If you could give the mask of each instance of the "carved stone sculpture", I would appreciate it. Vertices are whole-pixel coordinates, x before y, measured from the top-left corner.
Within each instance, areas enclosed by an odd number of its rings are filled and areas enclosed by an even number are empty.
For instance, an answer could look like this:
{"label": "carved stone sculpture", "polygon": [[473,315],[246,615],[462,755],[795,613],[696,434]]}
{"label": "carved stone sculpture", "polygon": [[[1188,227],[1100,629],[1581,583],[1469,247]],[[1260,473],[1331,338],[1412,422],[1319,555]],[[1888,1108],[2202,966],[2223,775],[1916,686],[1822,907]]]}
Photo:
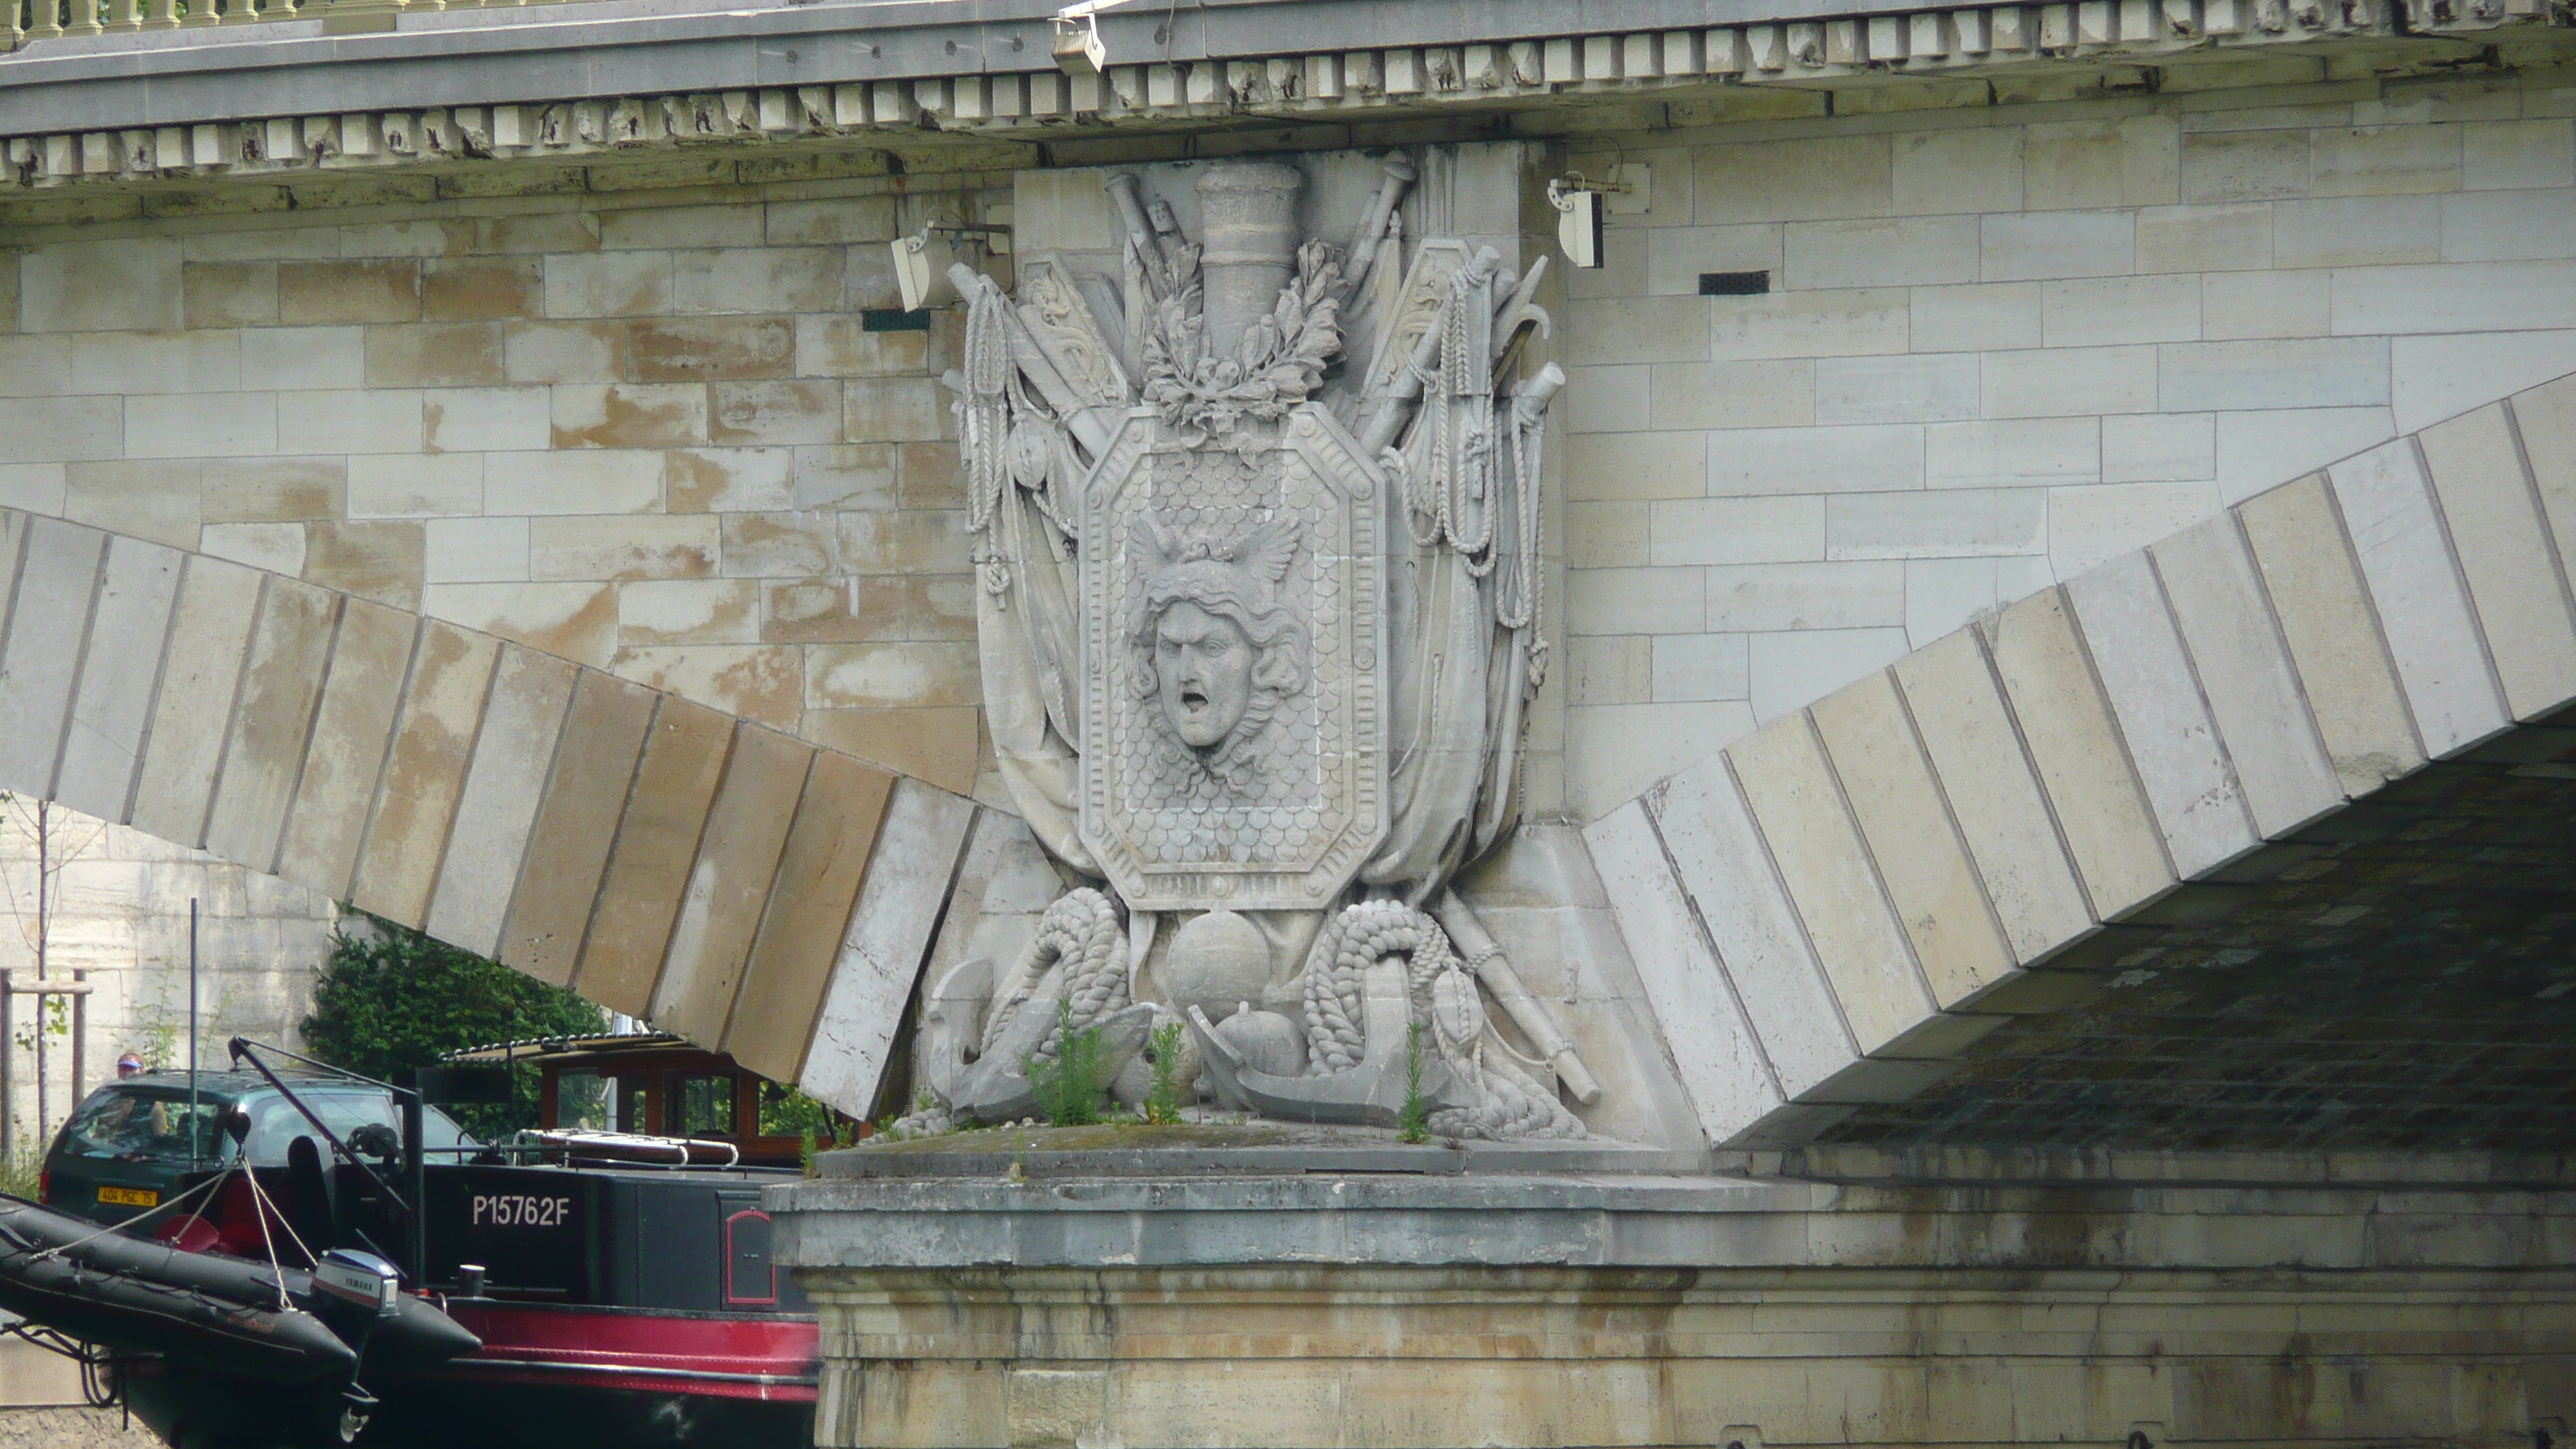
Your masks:
{"label": "carved stone sculpture", "polygon": [[[1546,668],[1538,463],[1544,415],[1564,376],[1551,364],[1518,384],[1520,343],[1549,322],[1531,300],[1543,263],[1514,278],[1493,251],[1432,239],[1403,257],[1400,208],[1414,169],[1395,161],[1347,246],[1303,233],[1299,166],[1245,161],[1197,172],[1198,242],[1133,173],[1106,182],[1125,231],[1113,304],[1042,247],[1022,256],[1017,298],[963,266],[952,273],[969,305],[963,370],[950,375],[968,478],[986,706],[1004,784],[1044,848],[1089,884],[1058,900],[1017,962],[968,961],[932,991],[923,1073],[944,1114],[999,1120],[1029,1110],[1028,1067],[1059,1055],[1065,1029],[1101,1031],[1107,1069],[1128,1083],[1155,1019],[1187,1020],[1192,1077],[1219,1106],[1287,1119],[1395,1126],[1410,1094],[1447,1136],[1579,1137],[1558,1089],[1594,1101],[1600,1088],[1448,882],[1514,828],[1524,711]],[[1351,318],[1376,339],[1366,360],[1344,355]]]}

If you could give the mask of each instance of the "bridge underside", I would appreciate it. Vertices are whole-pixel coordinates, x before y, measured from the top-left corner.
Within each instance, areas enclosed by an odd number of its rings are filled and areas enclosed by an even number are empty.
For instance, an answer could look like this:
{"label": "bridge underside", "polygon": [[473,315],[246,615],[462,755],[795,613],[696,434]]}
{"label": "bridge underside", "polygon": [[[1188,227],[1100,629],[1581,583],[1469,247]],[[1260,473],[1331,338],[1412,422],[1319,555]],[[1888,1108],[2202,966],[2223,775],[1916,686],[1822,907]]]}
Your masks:
{"label": "bridge underside", "polygon": [[1956,1074],[1903,1103],[1862,1105],[1818,1141],[1895,1148],[1960,1142],[2047,1148],[2354,1150],[2536,1154],[2576,1151],[2576,1075],[2566,1069],[2566,1044],[2576,1031],[2576,710],[2560,712],[2455,760],[2436,764],[2167,898],[2081,950],[2096,971],[2073,990],[2082,1000],[2057,1013],[2013,1016],[1964,1051]]}

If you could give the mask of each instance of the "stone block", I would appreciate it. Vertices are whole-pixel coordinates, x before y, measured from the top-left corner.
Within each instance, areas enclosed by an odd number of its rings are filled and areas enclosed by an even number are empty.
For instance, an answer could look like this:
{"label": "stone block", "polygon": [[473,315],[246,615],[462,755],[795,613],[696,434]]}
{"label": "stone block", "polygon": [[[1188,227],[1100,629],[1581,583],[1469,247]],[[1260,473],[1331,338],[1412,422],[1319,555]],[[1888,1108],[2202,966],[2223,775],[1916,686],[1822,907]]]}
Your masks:
{"label": "stone block", "polygon": [[2107,483],[2205,480],[2215,477],[2215,417],[2210,414],[2154,414],[2105,417],[2102,421],[2102,482]]}
{"label": "stone block", "polygon": [[0,399],[0,463],[57,463],[74,460],[116,458],[122,453],[124,444],[123,402],[115,396],[53,399]]}
{"label": "stone block", "polygon": [[1669,567],[1637,569],[1577,570],[1567,576],[1566,612],[1570,630],[1586,635],[1611,634],[1695,633],[1708,625],[1704,571],[1696,568]]}
{"label": "stone block", "polygon": [[1920,351],[1961,352],[2040,347],[2042,338],[2040,286],[2036,281],[1918,288],[1912,290],[1911,345]]}
{"label": "stone block", "polygon": [[551,397],[548,388],[522,387],[433,388],[422,393],[422,421],[425,451],[441,453],[541,450],[552,446]]}
{"label": "stone block", "polygon": [[1749,641],[1750,696],[1756,720],[1768,723],[1902,657],[1910,643],[1902,627],[1875,628],[1813,629],[1755,634]]}
{"label": "stone block", "polygon": [[2135,269],[2135,213],[2123,210],[2002,213],[1982,217],[1979,238],[1980,269],[1976,279],[1989,282],[2040,279],[2128,275]]}
{"label": "stone block", "polygon": [[504,382],[504,331],[498,322],[455,322],[369,327],[366,334],[364,376],[368,388],[496,387]]}
{"label": "stone block", "polygon": [[735,577],[810,577],[837,572],[842,564],[839,552],[839,522],[831,513],[752,514],[722,514],[722,572]]}
{"label": "stone block", "polygon": [[2576,371],[2576,330],[2391,338],[2392,414],[2397,431],[2416,431],[2535,385]]}
{"label": "stone block", "polygon": [[1906,561],[1906,632],[1917,649],[2047,585],[2054,577],[2046,556],[2016,556],[2003,558],[1918,559]]}
{"label": "stone block", "polygon": [[302,577],[308,581],[412,611],[421,605],[425,547],[424,526],[415,520],[357,521],[321,521],[306,525],[306,545]]}
{"label": "stone block", "polygon": [[542,296],[545,317],[555,319],[654,316],[671,310],[673,260],[668,252],[647,250],[626,252],[558,253],[545,256]]}
{"label": "stone block", "polygon": [[278,874],[334,900],[346,898],[384,763],[420,623],[410,614],[361,599],[345,604],[308,748],[279,851]]}
{"label": "stone block", "polygon": [[2576,580],[2576,378],[2568,378],[2520,392],[2509,403],[2544,513],[2558,544],[2560,561],[2569,579]]}
{"label": "stone block", "polygon": [[2209,274],[2202,277],[2204,334],[2207,340],[2312,337],[2330,331],[2330,271],[2252,273],[2239,275]]}
{"label": "stone block", "polygon": [[274,873],[285,822],[304,760],[342,603],[329,591],[280,578],[271,578],[231,712],[229,735],[204,841],[208,852],[264,873]]}
{"label": "stone block", "polygon": [[70,808],[111,822],[127,820],[184,560],[180,552],[128,537],[111,537],[108,543],[71,705],[53,797]]}
{"label": "stone block", "polygon": [[2136,115],[2116,119],[2045,122],[2028,126],[2023,153],[2024,203],[2031,210],[2133,206],[2152,207],[2176,201],[2179,188],[2179,128],[2171,116]]}
{"label": "stone block", "polygon": [[281,523],[211,524],[201,529],[199,549],[207,555],[266,571],[299,578],[305,557],[305,524],[286,522]]}
{"label": "stone block", "polygon": [[604,668],[615,651],[616,617],[615,586],[604,583],[537,582],[500,584],[445,584],[424,589],[422,610],[430,615],[582,663]]}
{"label": "stone block", "polygon": [[421,317],[428,321],[448,321],[533,318],[542,315],[543,261],[538,257],[477,257],[428,261],[421,276]]}
{"label": "stone block", "polygon": [[2505,407],[2500,402],[2426,429],[2418,437],[2444,519],[2511,714],[2524,721],[2547,714],[2576,695],[2576,623],[2550,547],[2550,531],[2536,501]]}
{"label": "stone block", "polygon": [[2323,268],[2432,262],[2443,259],[2443,204],[2434,197],[2364,197],[2273,203],[2275,266],[2282,268]]}
{"label": "stone block", "polygon": [[[1910,325],[1909,295],[1903,287],[1848,290],[1782,292],[1753,297],[1712,299],[1709,308],[1712,321],[1711,356],[1721,363],[1743,359],[1792,359],[1906,352]],[[1749,424],[1792,419],[1771,417],[1772,412],[1791,403],[1769,401],[1769,394],[1790,391],[1784,382],[1764,383],[1774,376],[1810,384],[1813,368],[1712,368],[1684,365],[1655,368],[1656,377],[1706,377],[1723,401],[1745,400],[1739,421]],[[1683,425],[1659,420],[1655,426]]]}
{"label": "stone block", "polygon": [[1881,216],[1892,210],[1893,166],[1890,138],[1882,134],[1702,147],[1696,152],[1693,185],[1695,223],[1703,225]]}
{"label": "stone block", "polygon": [[2198,340],[2201,335],[2201,285],[2196,275],[2149,275],[2045,282],[2042,286],[2043,341],[2049,347],[2081,347]]}
{"label": "stone block", "polygon": [[[855,573],[957,572],[969,568],[969,546],[964,511],[908,510],[893,513],[843,512],[837,515],[838,550],[844,567]],[[747,543],[757,545],[747,557],[772,552],[784,562],[806,553],[807,545],[771,536],[768,525],[746,525],[740,532]],[[783,573],[815,572],[790,568],[779,570]],[[735,533],[729,527],[728,548]]]}
{"label": "stone block", "polygon": [[1943,794],[1953,807],[1957,828],[1976,867],[1976,876],[2015,961],[2025,965],[2089,928],[2092,919],[2084,897],[1976,632],[1962,629],[1897,662],[1892,671]]}
{"label": "stone block", "polygon": [[835,198],[816,201],[771,201],[766,208],[765,241],[772,246],[892,242],[897,232],[896,200],[893,196]]}
{"label": "stone block", "polygon": [[201,541],[201,465],[192,459],[72,462],[65,466],[64,517],[181,549],[195,548]]}
{"label": "stone block", "polygon": [[[55,390],[72,394],[226,392],[241,387],[239,332],[219,328],[175,333],[104,332],[75,334],[70,338],[67,387],[60,371],[54,375]],[[21,344],[62,340],[39,336],[23,339]]]}
{"label": "stone block", "polygon": [[839,440],[843,418],[842,388],[831,381],[772,380],[714,384],[709,440],[721,444],[829,444]]}
{"label": "stone block", "polygon": [[499,640],[431,620],[423,626],[352,885],[351,899],[361,909],[418,928],[424,921],[455,816],[499,652]]}
{"label": "stone block", "polygon": [[2173,343],[2160,348],[2157,367],[2162,407],[2168,412],[2324,407],[2366,407],[2388,402],[2390,384],[2387,345],[2378,338]]}
{"label": "stone block", "polygon": [[666,451],[664,481],[666,507],[673,512],[729,511],[785,511],[797,506],[797,467],[801,450],[781,448],[715,448]]}
{"label": "stone block", "polygon": [[1587,822],[1619,806],[1656,782],[1754,729],[1754,712],[1747,701],[1644,703],[1566,709],[1564,751],[1567,796],[1573,819]]}
{"label": "stone block", "polygon": [[2368,196],[2457,191],[2463,178],[2460,126],[2412,124],[2319,129],[2311,134],[2312,192],[2318,196]]}
{"label": "stone block", "polygon": [[346,506],[346,467],[338,458],[267,458],[236,460],[209,460],[200,472],[200,516],[205,524],[294,522],[344,517]]}
{"label": "stone block", "polygon": [[721,1041],[742,973],[773,886],[796,807],[815,754],[811,747],[769,730],[747,726],[737,732],[732,759],[713,802],[680,900],[668,950],[648,1015],[654,1022],[698,1043]]}
{"label": "stone block", "polygon": [[39,798],[50,798],[104,557],[106,536],[92,529],[39,517],[25,524],[25,541],[5,643],[0,643],[0,788]]}
{"label": "stone block", "polygon": [[751,580],[692,579],[630,581],[618,590],[618,641],[621,648],[684,644],[759,642],[761,635],[761,585]]}
{"label": "stone block", "polygon": [[932,334],[925,331],[868,332],[861,317],[838,313],[800,315],[794,319],[796,372],[803,377],[877,377],[917,375],[927,368]]}
{"label": "stone block", "polygon": [[[137,395],[125,399],[123,453],[128,459],[257,456],[278,453],[276,395],[263,392],[166,395]],[[70,409],[73,399],[50,405]]]}
{"label": "stone block", "polygon": [[805,653],[796,647],[696,645],[673,647],[620,648],[610,665],[619,675],[784,731],[794,729],[805,697]]}
{"label": "stone block", "polygon": [[2069,579],[2064,587],[2103,689],[2176,871],[2185,879],[2197,877],[2259,844],[2260,839],[2194,678],[2190,660],[2147,556],[2130,552]]}
{"label": "stone block", "polygon": [[1880,1049],[1935,1011],[1900,923],[1890,910],[1810,722],[1802,715],[1785,718],[1728,747],[1726,754],[1858,1048],[1864,1056]]}
{"label": "stone block", "polygon": [[673,258],[672,310],[678,314],[761,313],[808,313],[834,311],[842,305],[844,251],[838,247],[787,247],[756,244],[744,247],[676,252]]}
{"label": "stone block", "polygon": [[979,711],[971,707],[895,708],[805,709],[799,719],[800,737],[964,796],[974,789],[982,730]]}
{"label": "stone block", "polygon": [[1997,490],[1944,489],[1895,493],[1836,495],[1825,500],[1828,559],[1843,560],[2044,553],[2048,538],[2048,495],[2036,489],[2009,488]]}
{"label": "stone block", "polygon": [[980,704],[980,680],[972,646],[946,643],[815,645],[809,651],[805,702],[808,707],[888,707]]}
{"label": "stone block", "polygon": [[522,517],[428,519],[424,524],[423,581],[425,586],[456,583],[523,582],[529,578],[529,519]]}
{"label": "stone block", "polygon": [[422,393],[412,388],[383,389],[343,389],[283,393],[278,398],[278,447],[288,453],[410,456],[423,447]]}
{"label": "stone block", "polygon": [[200,556],[189,559],[174,613],[170,639],[135,798],[133,823],[138,830],[191,848],[202,843],[225,732],[262,590],[262,575],[250,569]]}
{"label": "stone block", "polygon": [[[71,357],[75,338],[62,334],[0,335],[0,394],[12,397],[49,397],[74,393]],[[116,336],[128,334],[96,334],[100,336]],[[123,391],[118,387],[99,391]]]}
{"label": "stone block", "polygon": [[1934,424],[1925,429],[1924,470],[1926,484],[1933,489],[2014,489],[2094,482],[2100,477],[2100,420],[2092,417],[2045,417]]}
{"label": "stone block", "polygon": [[1699,274],[1724,271],[1780,271],[1783,265],[1782,228],[1777,223],[1728,226],[1652,228],[1645,240],[1645,293],[1660,296],[1697,296]]}
{"label": "stone block", "polygon": [[[2197,273],[2268,272],[2273,266],[2273,202],[2164,206],[2139,210],[2136,225],[2137,270],[2141,273]],[[2261,286],[2267,278],[2257,274],[2253,284]]]}
{"label": "stone block", "polygon": [[2133,346],[1989,352],[1981,357],[1981,398],[1983,414],[1988,418],[2075,417],[2112,413],[2137,413],[2158,411],[2157,347]]}
{"label": "stone block", "polygon": [[2390,410],[2383,408],[2305,409],[2218,414],[2216,432],[2217,474],[2223,496],[2233,504],[2392,437],[2396,431]]}
{"label": "stone block", "polygon": [[595,517],[543,517],[528,521],[530,577],[539,580],[615,580],[707,577],[715,571],[719,546],[718,517],[709,514],[643,515]]}
{"label": "stone block", "polygon": [[2182,201],[2198,203],[2263,200],[2301,197],[2310,194],[2310,151],[2307,133],[2299,130],[2275,129],[2188,134],[2180,137],[2180,193]]}
{"label": "stone block", "polygon": [[473,518],[484,511],[484,461],[481,454],[415,454],[414,450],[391,454],[364,454],[348,459],[348,517],[353,518]]}
{"label": "stone block", "polygon": [[2262,494],[2237,509],[2292,661],[2343,793],[2356,798],[2419,767],[2425,757],[2413,728],[2359,569],[2348,549],[2325,479],[2319,474]]}
{"label": "stone block", "polygon": [[798,1081],[863,880],[877,847],[897,776],[858,760],[826,752],[816,754],[779,861],[776,875],[723,1037],[723,1049],[745,1065],[776,1081]]}
{"label": "stone block", "polygon": [[927,379],[852,379],[843,384],[843,414],[840,435],[853,442],[892,442],[936,440],[942,438],[950,416],[937,384]]}
{"label": "stone block", "polygon": [[510,384],[541,384],[559,382],[605,382],[626,379],[635,369],[632,331],[622,322],[563,321],[520,322],[504,325],[504,375]]}
{"label": "stone block", "polygon": [[1570,365],[1703,361],[1707,359],[1710,335],[1708,314],[1702,306],[1687,304],[1678,307],[1660,298],[1624,297],[1593,300],[1578,299],[1568,304],[1568,328],[1565,361]]}
{"label": "stone block", "polygon": [[1783,247],[1786,285],[1797,289],[1846,288],[1877,289],[1969,283],[1979,280],[1978,219],[1972,215],[1910,216],[1796,223],[1784,228]]}
{"label": "stone block", "polygon": [[1917,425],[1895,424],[1870,426],[1750,428],[1712,436],[1707,443],[1705,484],[1685,495],[1621,493],[1601,496],[1696,496],[1701,493],[1719,497],[1893,491],[1921,486],[1925,457],[1925,428]]}
{"label": "stone block", "polygon": [[765,224],[764,207],[725,205],[670,206],[650,204],[603,211],[599,219],[599,244],[602,249],[757,247],[763,243]]}
{"label": "stone block", "polygon": [[2549,260],[2352,269],[2336,275],[2331,306],[2332,330],[2341,337],[2381,334],[2499,332],[2576,327],[2576,260]]}
{"label": "stone block", "polygon": [[491,467],[486,496],[489,512],[535,515],[584,515],[659,511],[662,504],[663,454],[646,449],[574,450],[502,455]]}
{"label": "stone block", "polygon": [[1815,421],[1821,426],[1950,421],[1976,418],[1979,404],[1979,369],[1976,354],[1918,352],[1909,356],[1819,358],[1815,365]]}
{"label": "stone block", "polygon": [[518,646],[504,645],[494,674],[482,726],[477,734],[458,805],[457,814],[430,903],[425,929],[437,938],[487,957],[498,956],[504,926],[580,669],[574,665]]}
{"label": "stone block", "polygon": [[[1707,630],[1754,631],[1858,628],[1902,624],[1904,579],[1902,565],[1886,562],[1829,562],[1711,568],[1707,574]],[[1646,630],[1650,632],[1687,632],[1680,630]]]}
{"label": "stone block", "polygon": [[1996,126],[1899,134],[1893,141],[1893,209],[1901,215],[1967,214],[2023,210],[2026,127]]}
{"label": "stone block", "polygon": [[2132,772],[2115,723],[2087,659],[2063,594],[2054,588],[2005,609],[1986,628],[1996,672],[2096,918],[2109,920],[2163,893],[2175,881],[2155,822],[2146,812],[2142,786]]}
{"label": "stone block", "polygon": [[527,838],[497,955],[507,965],[555,985],[568,985],[580,960],[595,905],[659,697],[650,691],[588,669],[580,673]]}
{"label": "stone block", "polygon": [[2049,490],[2050,568],[2056,578],[2068,578],[2219,513],[2224,505],[2216,484],[2200,483],[2138,483],[2059,488]]}
{"label": "stone block", "polygon": [[1746,636],[1735,634],[1685,634],[1654,637],[1648,651],[1649,697],[1657,701],[1698,701],[1741,700],[1749,698],[1749,658]]}
{"label": "stone block", "polygon": [[685,446],[707,442],[709,427],[707,389],[701,384],[559,384],[552,388],[551,448],[637,449]]}
{"label": "stone block", "polygon": [[283,262],[277,265],[278,321],[288,326],[413,322],[421,317],[420,268],[418,261],[403,259],[377,260],[320,260]]}
{"label": "stone block", "polygon": [[1576,435],[1565,443],[1568,499],[1579,502],[1701,497],[1707,490],[1707,449],[1705,436],[1698,433],[1630,433],[1607,435]]}
{"label": "stone block", "polygon": [[2315,726],[2264,593],[2258,570],[2233,516],[2221,515],[2157,543],[2150,552],[2212,718],[2258,834],[2277,839],[2341,804],[2344,793]]}
{"label": "stone block", "polygon": [[2462,128],[2462,185],[2467,191],[2502,190],[2546,190],[2576,186],[2576,124],[2563,117],[2538,119],[2476,122]]}
{"label": "stone block", "polygon": [[2016,970],[2015,961],[1995,919],[1892,676],[1884,671],[1866,676],[1814,703],[1810,712],[1832,768],[1936,1005],[1949,1009]]}
{"label": "stone block", "polygon": [[174,238],[142,238],[102,241],[85,237],[31,250],[18,259],[18,328],[26,332],[76,332],[106,330],[173,330],[184,326],[181,246]]}
{"label": "stone block", "polygon": [[2511,717],[2497,691],[2477,622],[2412,442],[2401,439],[2335,464],[2327,474],[2388,643],[2420,738],[2434,759],[2449,756],[2508,726]]}
{"label": "stone block", "polygon": [[[938,636],[916,632],[909,617],[912,594],[935,580],[889,576],[803,580],[759,585],[758,636],[772,643],[831,643]],[[963,600],[962,627],[954,637],[972,638],[974,629],[972,597]]]}
{"label": "stone block", "polygon": [[251,328],[240,333],[241,387],[298,391],[319,391],[343,388],[361,376],[364,364],[364,327],[342,326]]}
{"label": "stone block", "polygon": [[1643,804],[1632,802],[1589,825],[1583,836],[1610,894],[1610,904],[1643,989],[1643,1006],[1651,1013],[1705,1137],[1721,1143],[1781,1106],[1780,1090],[1741,1006],[1669,866]]}
{"label": "stone block", "polygon": [[632,322],[628,331],[632,380],[650,382],[771,378],[791,375],[794,368],[794,328],[786,318],[746,317],[653,318]]}
{"label": "stone block", "polygon": [[854,1113],[872,1110],[906,1002],[911,997],[943,908],[947,905],[976,808],[968,799],[907,779],[896,779],[885,800],[883,822],[837,952],[796,1081],[810,1095]]}

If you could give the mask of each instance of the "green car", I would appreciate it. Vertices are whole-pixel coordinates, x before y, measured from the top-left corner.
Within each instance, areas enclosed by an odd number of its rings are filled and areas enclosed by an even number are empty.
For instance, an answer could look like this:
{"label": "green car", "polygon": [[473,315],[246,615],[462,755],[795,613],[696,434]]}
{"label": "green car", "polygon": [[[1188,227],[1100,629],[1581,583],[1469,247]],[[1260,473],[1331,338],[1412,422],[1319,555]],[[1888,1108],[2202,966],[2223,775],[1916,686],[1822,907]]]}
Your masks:
{"label": "green car", "polygon": [[[39,1200],[48,1208],[111,1225],[160,1207],[191,1170],[218,1166],[232,1157],[235,1142],[222,1126],[237,1108],[249,1125],[240,1147],[254,1167],[284,1167],[294,1139],[311,1135],[327,1161],[331,1151],[296,1107],[254,1072],[198,1072],[193,1107],[188,1071],[155,1071],[105,1084],[92,1093],[70,1117],[45,1156]],[[344,1145],[359,1127],[378,1124],[400,1134],[400,1111],[390,1092],[333,1077],[287,1078],[294,1092]],[[456,1160],[457,1149],[480,1145],[445,1114],[432,1106],[424,1111],[424,1144],[434,1160]]]}

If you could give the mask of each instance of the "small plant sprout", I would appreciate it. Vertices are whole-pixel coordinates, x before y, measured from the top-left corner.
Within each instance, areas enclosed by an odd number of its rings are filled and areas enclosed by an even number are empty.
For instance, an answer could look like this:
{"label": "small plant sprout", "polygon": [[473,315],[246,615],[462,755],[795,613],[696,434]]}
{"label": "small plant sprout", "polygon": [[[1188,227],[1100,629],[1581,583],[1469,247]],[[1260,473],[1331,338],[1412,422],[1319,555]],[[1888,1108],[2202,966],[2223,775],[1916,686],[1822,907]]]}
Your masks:
{"label": "small plant sprout", "polygon": [[1180,1085],[1177,1078],[1178,1065],[1182,1054],[1183,1024],[1174,1019],[1156,1027],[1150,1039],[1152,1084],[1144,1103],[1143,1120],[1149,1124],[1170,1125],[1180,1122]]}
{"label": "small plant sprout", "polygon": [[1406,1051],[1406,1096],[1399,1115],[1399,1140],[1409,1144],[1420,1144],[1429,1141],[1429,1104],[1422,1094],[1423,1068],[1422,1025],[1414,1024],[1409,1027]]}

